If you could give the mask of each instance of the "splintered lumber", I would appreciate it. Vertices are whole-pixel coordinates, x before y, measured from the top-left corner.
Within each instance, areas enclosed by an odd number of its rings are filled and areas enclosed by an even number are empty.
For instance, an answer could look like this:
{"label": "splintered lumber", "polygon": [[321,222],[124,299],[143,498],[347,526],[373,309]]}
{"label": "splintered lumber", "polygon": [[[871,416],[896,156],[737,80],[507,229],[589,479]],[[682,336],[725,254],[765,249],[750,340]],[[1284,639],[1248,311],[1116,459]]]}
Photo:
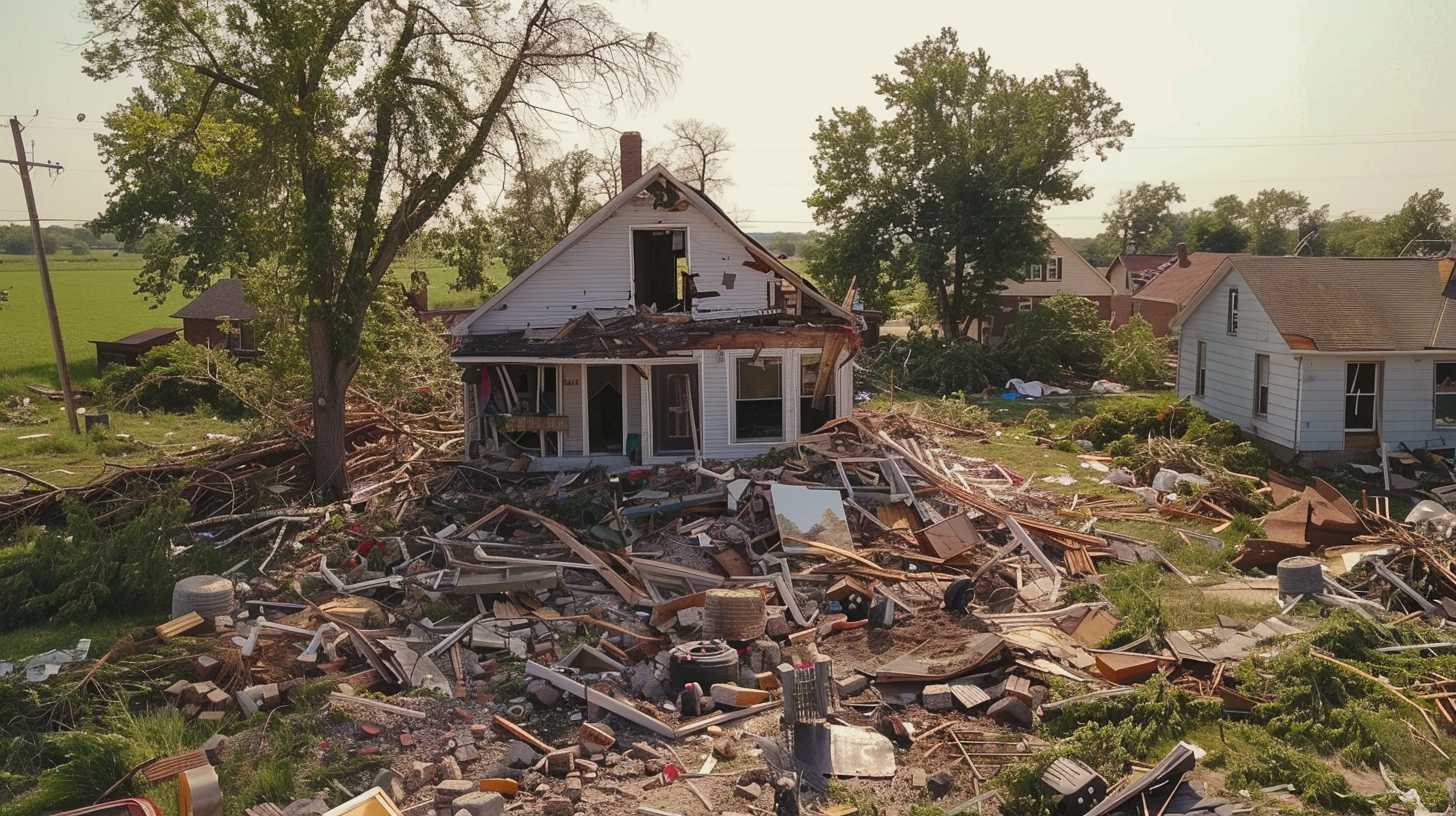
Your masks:
{"label": "splintered lumber", "polygon": [[616,571],[592,549],[584,545],[563,525],[538,513],[509,505],[501,505],[467,527],[461,534],[465,536],[507,514],[513,514],[535,522],[550,533],[566,546],[579,558],[594,569],[601,578],[630,605],[646,604],[651,600],[643,589],[628,581]]}
{"label": "splintered lumber", "polygon": [[192,611],[155,627],[156,635],[164,641],[177,637],[203,624],[205,620],[198,612]]}
{"label": "splintered lumber", "polygon": [[333,692],[328,695],[331,705],[360,705],[411,719],[426,719],[428,715],[424,712],[368,698],[348,695],[338,692]]}
{"label": "splintered lumber", "polygon": [[169,779],[188,770],[210,764],[205,752],[200,750],[190,752],[168,757],[159,758],[144,765],[138,772],[139,776],[148,784],[153,784],[163,780]]}
{"label": "splintered lumber", "polygon": [[496,715],[491,719],[494,726],[544,754],[548,754],[556,750],[551,746],[525,729],[501,715]]}
{"label": "splintered lumber", "polygon": [[768,701],[771,695],[766,690],[745,688],[732,683],[716,683],[711,686],[710,694],[714,701],[720,705],[738,708],[743,708]]}

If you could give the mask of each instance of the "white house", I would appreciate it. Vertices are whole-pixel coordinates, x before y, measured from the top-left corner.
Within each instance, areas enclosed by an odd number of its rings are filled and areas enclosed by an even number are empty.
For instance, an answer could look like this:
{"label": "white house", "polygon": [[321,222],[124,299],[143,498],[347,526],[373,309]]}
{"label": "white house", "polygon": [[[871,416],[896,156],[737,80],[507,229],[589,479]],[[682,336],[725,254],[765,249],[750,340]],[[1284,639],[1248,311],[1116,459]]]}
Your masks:
{"label": "white house", "polygon": [[853,312],[830,300],[736,225],[717,205],[660,166],[641,172],[641,136],[626,132],[621,151],[624,189],[452,330],[458,341],[451,357],[464,368],[467,458],[493,451],[531,455],[535,469],[569,468],[591,463],[618,465],[634,460],[650,464],[697,458],[732,459],[753,456],[795,441],[829,419],[852,413],[852,365],[863,323]]}
{"label": "white house", "polygon": [[1450,448],[1456,445],[1456,308],[1452,308],[1452,258],[1319,258],[1234,255],[1225,259],[1171,324],[1179,334],[1178,393],[1218,417],[1232,421],[1281,450],[1295,454],[1365,450],[1379,447]]}

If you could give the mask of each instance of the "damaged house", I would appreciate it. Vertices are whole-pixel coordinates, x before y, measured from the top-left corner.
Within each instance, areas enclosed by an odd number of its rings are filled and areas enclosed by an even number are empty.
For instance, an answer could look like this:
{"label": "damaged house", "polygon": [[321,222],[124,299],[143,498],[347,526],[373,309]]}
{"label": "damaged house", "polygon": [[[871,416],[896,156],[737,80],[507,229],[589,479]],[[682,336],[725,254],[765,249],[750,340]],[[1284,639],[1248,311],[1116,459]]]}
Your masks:
{"label": "damaged house", "polygon": [[1387,448],[1439,449],[1456,447],[1456,290],[1452,289],[1453,258],[1342,258],[1232,255],[1224,259],[1170,325],[1179,334],[1178,393],[1215,416],[1232,421],[1285,454],[1326,454]]}
{"label": "damaged house", "polygon": [[457,344],[452,358],[464,368],[467,459],[494,453],[531,456],[537,469],[751,457],[793,441],[852,409],[852,368],[848,363],[859,346],[862,321],[848,308],[829,299],[741,229],[716,204],[660,166],[641,172],[641,136],[629,131],[621,140],[623,190],[454,328]]}

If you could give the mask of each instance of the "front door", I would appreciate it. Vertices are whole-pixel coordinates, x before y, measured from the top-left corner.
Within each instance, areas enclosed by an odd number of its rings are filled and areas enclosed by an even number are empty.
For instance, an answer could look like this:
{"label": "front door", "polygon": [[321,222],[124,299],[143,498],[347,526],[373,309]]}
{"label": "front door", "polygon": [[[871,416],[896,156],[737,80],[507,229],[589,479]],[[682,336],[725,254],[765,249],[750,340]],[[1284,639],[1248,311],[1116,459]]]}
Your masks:
{"label": "front door", "polygon": [[1379,361],[1362,361],[1346,363],[1345,385],[1344,424],[1347,448],[1360,448],[1375,447],[1378,443],[1379,394],[1381,374]]}
{"label": "front door", "polygon": [[651,367],[653,450],[654,455],[663,455],[696,452],[695,437],[701,440],[701,406],[696,365],[663,365]]}

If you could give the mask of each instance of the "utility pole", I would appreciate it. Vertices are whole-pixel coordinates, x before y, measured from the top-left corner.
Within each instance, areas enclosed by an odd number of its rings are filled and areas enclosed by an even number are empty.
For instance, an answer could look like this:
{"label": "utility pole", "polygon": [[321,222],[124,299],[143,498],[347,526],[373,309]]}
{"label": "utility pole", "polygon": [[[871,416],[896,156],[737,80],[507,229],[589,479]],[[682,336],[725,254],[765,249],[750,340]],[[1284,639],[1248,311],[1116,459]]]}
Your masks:
{"label": "utility pole", "polygon": [[33,244],[40,274],[42,291],[48,315],[50,330],[60,383],[70,427],[73,433],[80,433],[75,397],[72,388],[56,306],[48,268],[40,223],[29,172],[32,166],[59,171],[63,169],[61,165],[47,162],[35,163],[27,161],[22,135],[22,127],[18,118],[12,117],[9,122],[13,136],[17,160],[0,160],[0,163],[14,165],[19,169],[30,221]]}

